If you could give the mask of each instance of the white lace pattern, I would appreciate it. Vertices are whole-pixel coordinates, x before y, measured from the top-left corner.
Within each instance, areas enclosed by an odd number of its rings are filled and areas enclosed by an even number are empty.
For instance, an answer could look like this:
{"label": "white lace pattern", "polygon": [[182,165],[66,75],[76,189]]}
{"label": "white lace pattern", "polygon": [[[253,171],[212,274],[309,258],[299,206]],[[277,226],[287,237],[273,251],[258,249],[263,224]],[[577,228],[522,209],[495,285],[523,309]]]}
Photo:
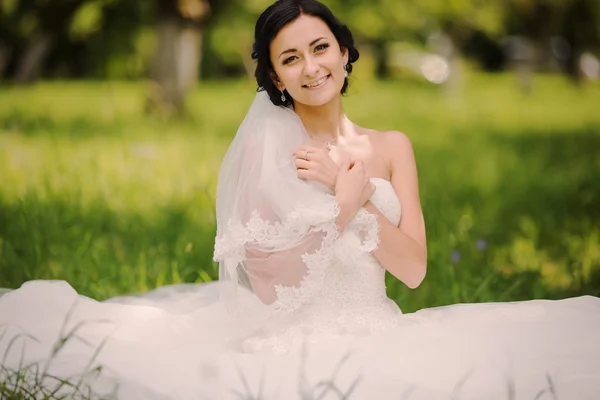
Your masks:
{"label": "white lace pattern", "polygon": [[[385,270],[370,253],[378,247],[378,229],[376,216],[362,208],[342,234],[335,238],[333,245],[325,247],[312,254],[305,254],[303,258],[309,271],[299,287],[277,286],[278,298],[268,320],[254,335],[243,342],[244,351],[250,352],[271,351],[277,353],[285,353],[295,346],[299,346],[302,340],[315,341],[338,336],[367,334],[396,327],[401,319],[395,318],[402,311],[386,296],[385,285]],[[373,179],[377,189],[371,200],[392,223],[398,224],[400,217],[400,204],[390,183],[384,180]]]}

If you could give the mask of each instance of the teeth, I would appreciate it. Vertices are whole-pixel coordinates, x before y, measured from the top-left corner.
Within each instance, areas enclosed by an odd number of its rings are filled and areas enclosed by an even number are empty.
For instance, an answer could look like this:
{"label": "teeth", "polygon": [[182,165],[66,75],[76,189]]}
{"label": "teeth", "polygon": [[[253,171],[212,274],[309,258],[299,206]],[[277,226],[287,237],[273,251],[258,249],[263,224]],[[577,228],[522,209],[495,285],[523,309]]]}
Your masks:
{"label": "teeth", "polygon": [[324,77],[313,83],[309,84],[305,85],[310,88],[315,87],[319,85],[324,82],[327,78],[327,76]]}

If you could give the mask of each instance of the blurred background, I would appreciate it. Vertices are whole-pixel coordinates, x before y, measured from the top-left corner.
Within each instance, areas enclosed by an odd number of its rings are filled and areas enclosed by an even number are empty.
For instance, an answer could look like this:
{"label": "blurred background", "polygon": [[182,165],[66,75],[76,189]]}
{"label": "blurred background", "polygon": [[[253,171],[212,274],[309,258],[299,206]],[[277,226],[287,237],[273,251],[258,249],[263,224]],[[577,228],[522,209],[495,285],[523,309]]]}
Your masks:
{"label": "blurred background", "polygon": [[[120,294],[146,291],[169,283],[210,281],[218,277],[212,258],[215,229],[215,191],[219,164],[254,96],[252,49],[254,23],[270,0],[0,0],[0,287],[17,287],[31,279],[65,279],[80,293],[102,300]],[[401,130],[411,138],[416,154],[429,248],[428,276],[420,287],[411,291],[388,275],[388,293],[405,311],[460,302],[506,301],[600,294],[600,1],[594,0],[328,0],[324,1],[352,30],[362,56],[355,65],[345,105],[349,118],[371,128]]]}

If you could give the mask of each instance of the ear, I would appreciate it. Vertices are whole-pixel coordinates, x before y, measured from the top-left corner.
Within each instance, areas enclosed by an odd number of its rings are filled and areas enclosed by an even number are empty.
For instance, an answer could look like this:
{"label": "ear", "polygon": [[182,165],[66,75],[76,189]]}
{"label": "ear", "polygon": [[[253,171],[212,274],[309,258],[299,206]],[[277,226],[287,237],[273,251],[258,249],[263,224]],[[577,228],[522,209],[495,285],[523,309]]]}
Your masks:
{"label": "ear", "polygon": [[277,88],[278,90],[283,91],[285,88],[283,84],[282,84],[280,80],[274,72],[270,72],[270,77],[273,83]]}
{"label": "ear", "polygon": [[342,48],[343,66],[347,65],[349,60],[349,50],[346,48]]}

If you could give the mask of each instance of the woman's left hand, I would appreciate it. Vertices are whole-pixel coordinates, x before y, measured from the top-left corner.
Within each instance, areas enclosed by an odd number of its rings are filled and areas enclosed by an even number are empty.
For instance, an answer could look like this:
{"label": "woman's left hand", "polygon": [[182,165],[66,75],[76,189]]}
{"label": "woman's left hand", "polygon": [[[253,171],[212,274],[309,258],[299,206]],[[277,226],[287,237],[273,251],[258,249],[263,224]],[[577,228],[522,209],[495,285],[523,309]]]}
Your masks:
{"label": "woman's left hand", "polygon": [[328,149],[305,145],[298,148],[294,153],[295,161],[295,165],[300,179],[309,180],[321,183],[327,187],[333,192],[335,192],[335,185],[339,167],[330,155]]}

